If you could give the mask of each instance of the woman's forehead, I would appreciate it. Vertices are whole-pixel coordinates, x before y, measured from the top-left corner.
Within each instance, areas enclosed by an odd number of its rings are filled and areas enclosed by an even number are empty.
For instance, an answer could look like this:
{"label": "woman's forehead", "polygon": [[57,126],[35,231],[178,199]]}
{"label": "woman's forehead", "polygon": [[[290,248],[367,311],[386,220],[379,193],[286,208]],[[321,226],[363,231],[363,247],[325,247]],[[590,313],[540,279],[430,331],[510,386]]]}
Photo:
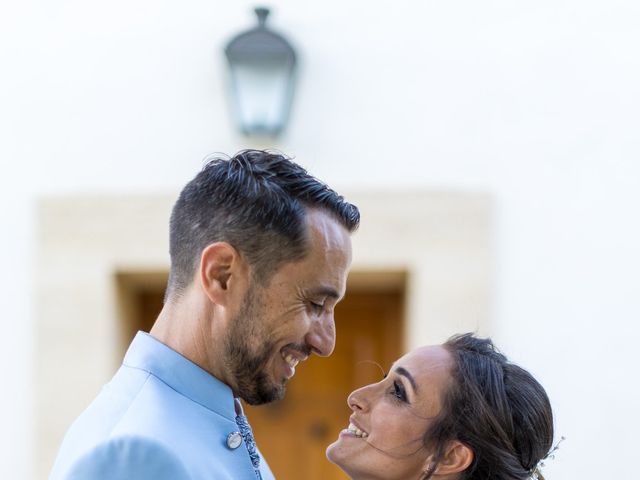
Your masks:
{"label": "woman's forehead", "polygon": [[446,381],[449,377],[453,360],[451,355],[447,349],[440,345],[433,345],[419,347],[406,354],[394,363],[392,370],[401,367],[408,371],[414,377],[418,383],[420,379],[426,380],[439,378]]}

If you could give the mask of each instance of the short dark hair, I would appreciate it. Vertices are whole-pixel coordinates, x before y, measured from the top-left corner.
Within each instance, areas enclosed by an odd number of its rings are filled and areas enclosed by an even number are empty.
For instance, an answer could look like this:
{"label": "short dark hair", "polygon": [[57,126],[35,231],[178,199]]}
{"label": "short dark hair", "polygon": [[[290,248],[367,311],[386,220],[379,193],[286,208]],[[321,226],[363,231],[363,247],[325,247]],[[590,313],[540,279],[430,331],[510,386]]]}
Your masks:
{"label": "short dark hair", "polygon": [[228,242],[242,254],[251,266],[255,277],[264,280],[282,264],[303,258],[307,251],[305,217],[307,209],[321,209],[329,213],[351,233],[358,227],[360,216],[358,209],[326,185],[307,173],[305,169],[282,154],[259,150],[243,150],[231,158],[217,157],[211,158],[200,172],[183,189],[173,208],[170,221],[170,247],[171,267],[167,296],[181,293],[191,282],[202,251],[207,245],[219,241]]}
{"label": "short dark hair", "polygon": [[453,440],[457,440],[468,446],[474,453],[474,461],[461,477],[465,480],[528,480],[539,462],[547,456],[551,449],[554,435],[552,410],[547,394],[540,384],[530,373],[509,361],[494,345],[490,339],[477,338],[471,334],[462,334],[451,337],[444,345],[453,357],[452,382],[444,396],[443,408],[425,436],[425,444],[435,450],[435,461],[442,457],[447,443]]}

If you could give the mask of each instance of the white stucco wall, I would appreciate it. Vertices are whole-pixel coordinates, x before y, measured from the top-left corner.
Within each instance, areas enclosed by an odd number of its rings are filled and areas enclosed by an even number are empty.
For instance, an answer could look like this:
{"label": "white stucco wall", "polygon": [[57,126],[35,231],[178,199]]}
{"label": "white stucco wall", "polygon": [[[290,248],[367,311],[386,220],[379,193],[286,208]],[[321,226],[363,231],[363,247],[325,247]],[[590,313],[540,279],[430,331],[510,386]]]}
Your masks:
{"label": "white stucco wall", "polygon": [[[548,389],[556,409],[558,433],[567,437],[556,460],[548,463],[549,478],[629,478],[628,464],[617,459],[634,457],[640,390],[635,379],[635,339],[640,334],[639,227],[640,183],[640,113],[639,4],[631,0],[447,1],[397,1],[392,4],[357,1],[297,2],[273,1],[272,25],[288,35],[301,52],[301,79],[288,132],[275,146],[295,156],[313,172],[337,188],[448,188],[487,192],[494,196],[496,207],[495,242],[496,263],[492,322],[496,339],[512,357],[534,372]],[[251,25],[250,2],[52,1],[25,1],[0,4],[0,209],[2,230],[0,256],[0,379],[0,478],[30,479],[32,470],[33,312],[30,300],[38,261],[33,255],[34,201],[43,193],[122,192],[160,192],[177,189],[200,167],[202,156],[213,151],[231,152],[251,145],[232,131],[224,95],[222,45],[234,32]]]}

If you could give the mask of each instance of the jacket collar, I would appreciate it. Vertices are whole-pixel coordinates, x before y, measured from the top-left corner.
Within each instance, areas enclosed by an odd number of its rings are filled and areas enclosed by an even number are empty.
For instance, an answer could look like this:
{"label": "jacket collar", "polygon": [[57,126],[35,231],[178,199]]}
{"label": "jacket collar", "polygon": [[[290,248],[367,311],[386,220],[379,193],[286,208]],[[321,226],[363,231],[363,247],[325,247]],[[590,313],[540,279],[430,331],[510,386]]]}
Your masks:
{"label": "jacket collar", "polygon": [[148,334],[140,331],[136,335],[127,352],[122,365],[143,370],[153,375],[179,393],[208,409],[222,416],[234,421],[236,417],[233,394],[231,388],[182,355]]}

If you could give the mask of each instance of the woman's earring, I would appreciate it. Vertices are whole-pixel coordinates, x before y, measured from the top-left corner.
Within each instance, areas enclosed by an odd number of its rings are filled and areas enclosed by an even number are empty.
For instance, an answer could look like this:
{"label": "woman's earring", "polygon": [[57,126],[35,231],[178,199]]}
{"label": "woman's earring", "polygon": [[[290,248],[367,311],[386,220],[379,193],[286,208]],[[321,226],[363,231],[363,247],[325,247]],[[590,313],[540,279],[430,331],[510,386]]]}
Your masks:
{"label": "woman's earring", "polygon": [[434,464],[430,464],[422,473],[422,474],[419,480],[426,480],[430,479],[435,470],[435,466]]}

